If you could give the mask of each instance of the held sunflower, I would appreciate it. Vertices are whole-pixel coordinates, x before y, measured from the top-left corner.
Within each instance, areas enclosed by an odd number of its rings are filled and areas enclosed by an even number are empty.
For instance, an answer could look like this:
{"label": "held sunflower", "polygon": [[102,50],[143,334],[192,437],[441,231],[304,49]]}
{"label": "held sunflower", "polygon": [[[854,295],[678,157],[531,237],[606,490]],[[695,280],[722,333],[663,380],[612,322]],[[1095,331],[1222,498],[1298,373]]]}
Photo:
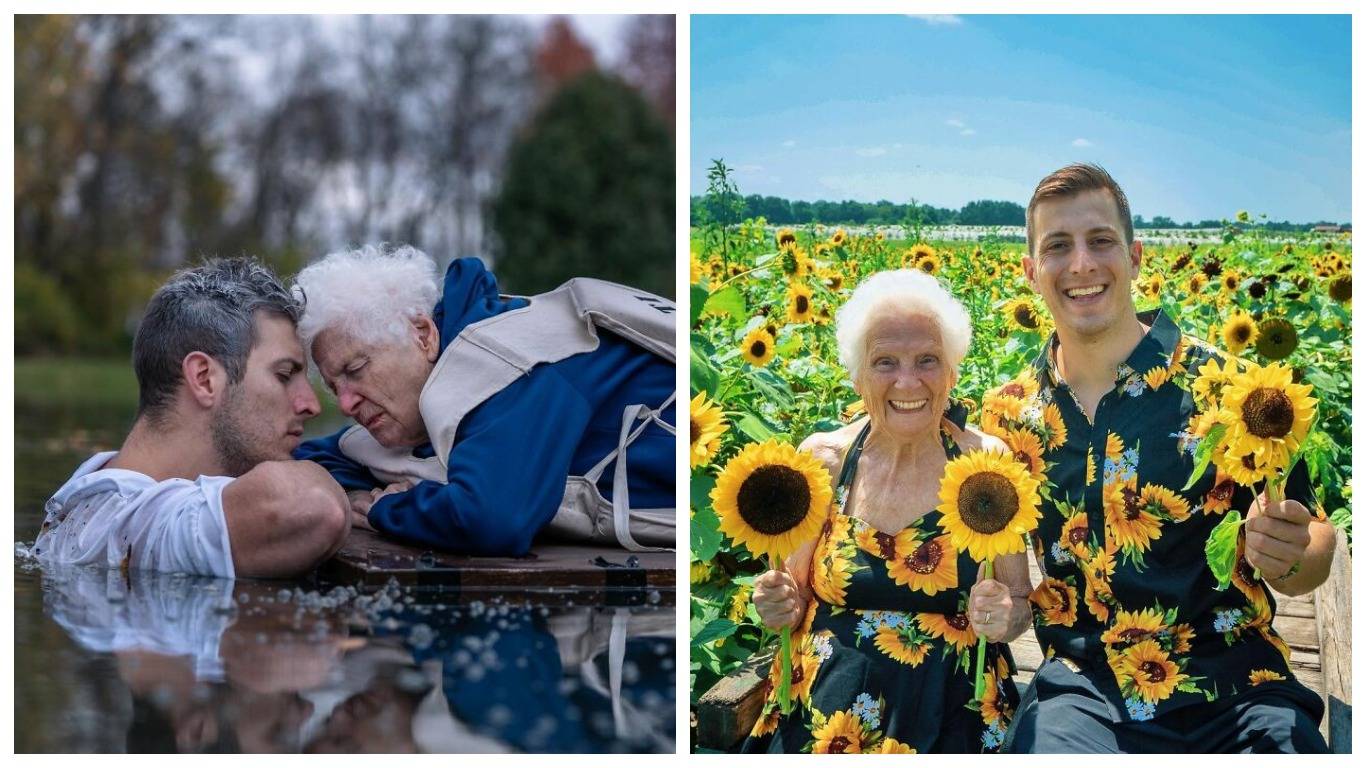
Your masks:
{"label": "held sunflower", "polygon": [[788,445],[771,441],[746,445],[722,470],[711,493],[712,502],[719,519],[719,531],[756,554],[766,554],[773,568],[804,543],[816,537],[825,519],[832,495],[829,473],[819,460]]}
{"label": "held sunflower", "polygon": [[949,534],[956,550],[967,550],[974,560],[989,562],[998,556],[1026,551],[1025,535],[1036,528],[1040,519],[1038,481],[1031,476],[1029,470],[1003,451],[969,451],[947,464],[940,489],[941,526]]}
{"label": "held sunflower", "polygon": [[690,421],[690,469],[707,464],[716,454],[720,446],[720,438],[729,428],[721,409],[708,399],[705,392],[700,392],[690,403],[689,413]]}
{"label": "held sunflower", "polygon": [[1308,385],[1293,383],[1291,368],[1275,363],[1264,367],[1253,364],[1245,371],[1234,376],[1224,392],[1219,420],[1228,426],[1223,445],[1227,447],[1227,453],[1240,459],[1251,454],[1253,465],[1268,465],[1277,469],[1283,468],[1305,439],[1313,419],[1317,400],[1311,396],[1312,388]]}

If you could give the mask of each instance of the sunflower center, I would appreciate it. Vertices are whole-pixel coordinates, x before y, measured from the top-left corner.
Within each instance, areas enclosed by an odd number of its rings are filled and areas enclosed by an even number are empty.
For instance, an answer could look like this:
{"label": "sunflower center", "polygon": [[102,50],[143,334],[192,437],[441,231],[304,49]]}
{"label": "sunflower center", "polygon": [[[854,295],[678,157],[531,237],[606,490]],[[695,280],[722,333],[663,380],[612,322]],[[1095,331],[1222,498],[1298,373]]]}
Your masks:
{"label": "sunflower center", "polygon": [[795,306],[797,314],[806,314],[809,310],[809,303],[807,297],[803,295],[800,295],[796,297]]}
{"label": "sunflower center", "polygon": [[1156,661],[1145,661],[1139,666],[1139,670],[1145,675],[1150,683],[1159,683],[1164,681],[1167,676],[1167,671],[1164,665]]}
{"label": "sunflower center", "polygon": [[1001,394],[1023,399],[1026,393],[1022,384],[1012,382],[1001,388],[1000,392]]}
{"label": "sunflower center", "polygon": [[1210,493],[1211,497],[1217,501],[1225,501],[1230,500],[1234,492],[1235,486],[1231,479],[1226,479],[1213,488]]}
{"label": "sunflower center", "polygon": [[844,736],[838,736],[830,741],[830,751],[833,753],[843,753],[851,744],[850,740]]}
{"label": "sunflower center", "polygon": [[1037,320],[1031,307],[1025,305],[1021,305],[1016,307],[1013,314],[1016,322],[1023,327],[1032,329],[1037,327]]}
{"label": "sunflower center", "polygon": [[1259,388],[1250,393],[1243,403],[1242,417],[1250,433],[1261,438],[1284,438],[1292,429],[1295,417],[1293,404],[1285,393],[1275,388]]}
{"label": "sunflower center", "polygon": [[1084,542],[1086,538],[1088,530],[1086,526],[1082,525],[1071,527],[1068,532],[1068,540],[1073,545],[1078,545]]}
{"label": "sunflower center", "polygon": [[737,505],[740,516],[753,529],[764,535],[776,535],[787,531],[795,526],[806,516],[811,499],[811,492],[804,475],[796,469],[783,465],[773,464],[757,468],[743,482],[737,495]]}
{"label": "sunflower center", "polygon": [[985,471],[975,473],[964,480],[959,490],[957,507],[959,515],[967,526],[978,533],[992,534],[1004,529],[1017,511],[1019,498],[1013,483],[1000,473]]}
{"label": "sunflower center", "polygon": [[795,663],[792,665],[791,676],[791,683],[795,685],[799,684],[803,681],[804,677],[803,665],[799,663]]}
{"label": "sunflower center", "polygon": [[892,560],[895,556],[895,537],[880,531],[874,534],[874,539],[882,559],[887,560]]}
{"label": "sunflower center", "polygon": [[1250,336],[1253,327],[1247,323],[1240,323],[1234,326],[1232,335],[1235,341],[1239,344],[1246,344]]}
{"label": "sunflower center", "polygon": [[1236,568],[1238,574],[1242,581],[1248,584],[1252,584],[1256,576],[1255,571],[1244,556],[1240,556],[1237,561]]}
{"label": "sunflower center", "polygon": [[964,631],[969,627],[970,623],[966,613],[958,613],[945,616],[945,620],[948,625],[959,631]]}
{"label": "sunflower center", "polygon": [[1142,507],[1139,493],[1134,489],[1126,487],[1121,492],[1124,504],[1124,513],[1127,520],[1136,520],[1140,515],[1142,511]]}
{"label": "sunflower center", "polygon": [[696,419],[690,418],[690,442],[693,446],[697,444],[702,434],[702,430]]}
{"label": "sunflower center", "polygon": [[943,559],[943,548],[937,539],[932,539],[919,545],[905,560],[907,567],[914,572],[923,575],[933,574]]}
{"label": "sunflower center", "polygon": [[1134,627],[1123,630],[1119,634],[1120,639],[1124,642],[1135,642],[1146,637],[1151,634],[1148,630],[1138,627]]}
{"label": "sunflower center", "polygon": [[766,354],[767,348],[767,344],[762,340],[756,340],[750,345],[750,355],[756,358],[761,358]]}

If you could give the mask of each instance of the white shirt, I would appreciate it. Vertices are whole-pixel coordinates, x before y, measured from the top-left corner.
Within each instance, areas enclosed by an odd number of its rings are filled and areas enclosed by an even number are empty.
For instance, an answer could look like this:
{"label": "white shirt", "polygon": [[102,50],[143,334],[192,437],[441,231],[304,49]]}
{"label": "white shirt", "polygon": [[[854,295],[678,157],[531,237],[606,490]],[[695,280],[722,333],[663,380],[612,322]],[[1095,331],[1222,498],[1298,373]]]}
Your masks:
{"label": "white shirt", "polygon": [[204,475],[195,480],[176,478],[159,482],[132,470],[102,468],[117,452],[103,452],[84,462],[45,505],[46,517],[32,551],[41,561],[182,573],[233,578],[235,571],[222,502],[222,490],[235,478]]}

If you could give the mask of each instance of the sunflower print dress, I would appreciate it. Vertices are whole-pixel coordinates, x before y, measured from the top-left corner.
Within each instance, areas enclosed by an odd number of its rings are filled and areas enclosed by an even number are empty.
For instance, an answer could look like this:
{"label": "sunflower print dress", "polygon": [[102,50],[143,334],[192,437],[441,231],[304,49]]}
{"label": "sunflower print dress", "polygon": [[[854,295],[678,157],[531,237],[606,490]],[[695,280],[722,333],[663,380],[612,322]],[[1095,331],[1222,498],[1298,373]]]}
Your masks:
{"label": "sunflower print dress", "polygon": [[[1008,645],[989,644],[985,668],[990,678],[982,701],[973,700],[976,636],[965,615],[968,595],[977,575],[977,564],[965,553],[954,550],[935,509],[895,534],[884,533],[844,512],[868,430],[866,426],[847,451],[836,490],[836,500],[813,553],[811,582],[814,595],[802,625],[792,632],[792,713],[782,716],[777,699],[778,654],[769,675],[769,689],[762,714],[741,750],[747,752],[869,753],[992,752],[999,748],[1018,699]],[[960,452],[946,430],[940,431],[950,461]]]}

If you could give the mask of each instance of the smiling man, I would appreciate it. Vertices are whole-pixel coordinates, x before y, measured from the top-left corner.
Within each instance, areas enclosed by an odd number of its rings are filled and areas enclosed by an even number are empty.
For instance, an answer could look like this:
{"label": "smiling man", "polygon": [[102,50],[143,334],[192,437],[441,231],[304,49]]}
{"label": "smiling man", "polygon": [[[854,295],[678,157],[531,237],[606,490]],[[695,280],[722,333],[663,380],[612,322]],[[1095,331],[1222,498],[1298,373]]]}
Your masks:
{"label": "smiling man", "polygon": [[[1317,727],[1324,703],[1296,679],[1289,666],[1289,648],[1272,627],[1276,604],[1271,589],[1289,595],[1305,594],[1324,581],[1331,567],[1335,530],[1307,510],[1316,506],[1302,465],[1289,475],[1284,501],[1270,505],[1210,467],[1194,486],[1181,490],[1194,467],[1195,425],[1205,404],[1193,399],[1191,383],[1203,364],[1223,362],[1220,353],[1182,332],[1160,309],[1137,314],[1130,289],[1143,259],[1142,243],[1135,240],[1126,196],[1107,172],[1093,165],[1069,165],[1039,183],[1027,211],[1026,277],[1049,309],[1057,328],[1031,369],[988,396],[985,423],[1005,432],[1016,427],[1038,429],[1050,491],[1033,541],[1044,579],[1032,593],[1036,635],[1047,657],[1023,698],[1006,743],[1015,752],[1326,752]],[[1229,507],[1248,511],[1232,585],[1221,591],[1206,563],[1203,543]],[[994,397],[1013,404],[992,414]]]}
{"label": "smiling man", "polygon": [[566,539],[641,549],[674,545],[674,304],[639,290],[578,278],[551,292],[531,297],[501,297],[493,275],[475,258],[453,260],[439,292],[434,261],[409,245],[392,250],[371,246],[327,256],[300,272],[295,289],[308,298],[300,332],[321,376],[356,426],[301,446],[295,455],[324,465],[349,493],[355,523],[421,546],[470,554],[510,556],[526,554],[534,538],[544,532]]}
{"label": "smiling man", "polygon": [[339,486],[313,463],[290,461],[290,451],[300,443],[304,422],[319,413],[319,403],[306,376],[304,353],[295,329],[302,308],[266,268],[248,259],[214,260],[176,274],[152,296],[133,343],[133,361],[139,389],[138,417],[119,451],[93,455],[49,501],[33,554],[49,561],[218,576],[285,577],[307,571],[339,548],[350,529],[346,500]]}

